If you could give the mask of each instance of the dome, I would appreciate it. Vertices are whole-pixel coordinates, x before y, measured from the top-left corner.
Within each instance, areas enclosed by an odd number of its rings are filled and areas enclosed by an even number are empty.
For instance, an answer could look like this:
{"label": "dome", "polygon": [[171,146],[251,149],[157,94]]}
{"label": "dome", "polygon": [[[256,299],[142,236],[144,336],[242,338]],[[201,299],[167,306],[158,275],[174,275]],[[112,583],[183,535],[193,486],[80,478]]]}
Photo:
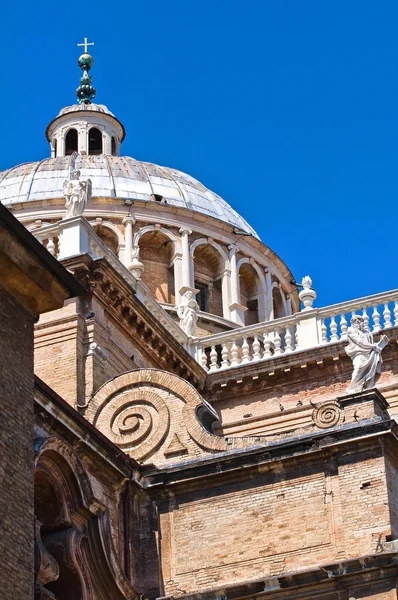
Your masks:
{"label": "dome", "polygon": [[[92,182],[92,196],[147,201],[153,202],[154,198],[163,200],[169,205],[194,211],[220,220],[258,238],[257,234],[243,218],[222,198],[208,189],[196,179],[178,170],[140,161],[130,157],[103,155],[96,156],[88,155],[76,155],[74,168],[80,170],[82,179],[90,178]],[[69,176],[72,159],[71,155],[54,158],[48,158],[38,162],[26,163],[0,173],[0,201],[6,205],[17,205],[24,202],[46,200],[63,197],[63,183]]]}

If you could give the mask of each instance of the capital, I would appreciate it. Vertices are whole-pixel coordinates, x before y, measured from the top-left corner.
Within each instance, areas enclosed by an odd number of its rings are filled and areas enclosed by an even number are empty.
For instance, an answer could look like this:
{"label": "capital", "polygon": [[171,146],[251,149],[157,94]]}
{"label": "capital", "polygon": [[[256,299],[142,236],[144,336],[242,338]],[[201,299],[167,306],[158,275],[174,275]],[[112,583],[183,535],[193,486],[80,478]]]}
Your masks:
{"label": "capital", "polygon": [[122,222],[125,226],[129,224],[133,225],[134,224],[136,223],[136,219],[132,216],[130,215],[126,217],[125,217]]}
{"label": "capital", "polygon": [[179,233],[182,235],[191,235],[193,231],[188,228],[181,227],[179,230]]}

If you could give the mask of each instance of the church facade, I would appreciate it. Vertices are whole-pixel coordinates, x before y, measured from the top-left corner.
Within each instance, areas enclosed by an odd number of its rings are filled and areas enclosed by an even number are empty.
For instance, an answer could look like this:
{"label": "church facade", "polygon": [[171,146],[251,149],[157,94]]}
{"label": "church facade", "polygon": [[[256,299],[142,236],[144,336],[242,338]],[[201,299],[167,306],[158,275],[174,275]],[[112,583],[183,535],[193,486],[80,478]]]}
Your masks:
{"label": "church facade", "polygon": [[[76,104],[62,109],[46,128],[51,157],[0,172],[1,227],[0,266],[2,272],[3,356],[8,351],[13,377],[2,377],[4,423],[1,434],[3,519],[3,597],[67,600],[150,599],[160,598],[211,599],[393,600],[397,598],[398,552],[398,430],[394,417],[398,412],[398,289],[318,309],[312,282],[307,275],[299,286],[283,261],[259,239],[254,229],[219,196],[190,176],[175,170],[121,156],[125,127],[104,105],[95,104],[90,71],[94,62],[86,47],[78,62],[82,73]],[[18,514],[14,514],[12,481],[22,491]],[[26,383],[20,389],[13,386],[19,372]],[[34,399],[28,390],[34,374]]]}

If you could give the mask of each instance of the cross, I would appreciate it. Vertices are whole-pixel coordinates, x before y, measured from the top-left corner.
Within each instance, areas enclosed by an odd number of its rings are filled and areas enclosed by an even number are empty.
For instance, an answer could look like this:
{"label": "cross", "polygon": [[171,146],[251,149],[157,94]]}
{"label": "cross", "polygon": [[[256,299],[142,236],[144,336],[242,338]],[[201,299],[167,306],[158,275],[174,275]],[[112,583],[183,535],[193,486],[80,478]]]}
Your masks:
{"label": "cross", "polygon": [[95,44],[93,43],[89,43],[87,42],[87,38],[84,38],[84,43],[78,44],[76,45],[80,46],[84,46],[84,53],[87,53],[87,46],[90,46]]}

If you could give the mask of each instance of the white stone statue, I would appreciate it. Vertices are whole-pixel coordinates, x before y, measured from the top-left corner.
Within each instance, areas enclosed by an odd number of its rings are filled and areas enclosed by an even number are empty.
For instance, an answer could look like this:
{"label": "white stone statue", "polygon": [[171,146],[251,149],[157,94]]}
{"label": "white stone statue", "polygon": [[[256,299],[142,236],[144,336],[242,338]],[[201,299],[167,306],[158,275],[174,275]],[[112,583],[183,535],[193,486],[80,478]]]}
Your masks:
{"label": "white stone statue", "polygon": [[71,175],[71,180],[65,180],[63,186],[63,192],[66,199],[66,214],[65,218],[69,218],[82,215],[88,203],[91,199],[92,184],[90,179],[84,180],[80,180],[80,170],[74,170]]}
{"label": "white stone statue", "polygon": [[378,343],[374,342],[372,333],[365,325],[364,318],[359,315],[354,315],[351,320],[351,326],[347,332],[349,343],[345,350],[347,354],[351,359],[353,364],[353,370],[351,382],[346,391],[349,394],[360,392],[374,387],[381,373],[382,360],[381,355],[382,349],[388,344],[388,336],[382,335]]}
{"label": "white stone statue", "polygon": [[183,295],[181,303],[177,308],[177,313],[180,319],[180,326],[183,331],[189,336],[194,336],[196,330],[196,326],[198,317],[199,306],[195,299],[194,293],[190,290],[187,290]]}

